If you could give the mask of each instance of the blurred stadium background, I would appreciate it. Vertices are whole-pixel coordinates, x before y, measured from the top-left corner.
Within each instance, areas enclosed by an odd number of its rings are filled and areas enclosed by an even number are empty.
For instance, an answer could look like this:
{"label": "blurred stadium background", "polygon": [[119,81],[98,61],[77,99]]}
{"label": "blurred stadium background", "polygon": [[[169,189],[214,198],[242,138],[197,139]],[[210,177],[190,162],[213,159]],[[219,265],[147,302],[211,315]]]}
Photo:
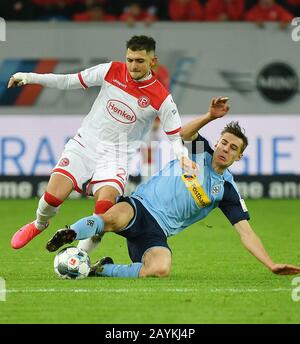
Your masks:
{"label": "blurred stadium background", "polygon": [[[0,208],[1,215],[5,215],[9,225],[9,208],[13,217],[16,210],[15,205],[3,200],[36,198],[42,195],[51,169],[58,159],[66,141],[76,133],[82,119],[88,112],[97,94],[98,89],[64,91],[32,86],[7,90],[6,86],[10,76],[18,71],[45,73],[74,73],[96,64],[115,60],[124,62],[126,41],[134,34],[145,34],[156,38],[160,69],[158,75],[171,92],[184,122],[195,116],[206,112],[211,98],[215,96],[229,96],[231,106],[230,115],[204,128],[203,133],[213,145],[225,123],[233,119],[238,121],[246,130],[250,143],[241,161],[232,168],[244,198],[259,201],[263,199],[286,199],[286,209],[300,197],[300,106],[299,87],[300,67],[299,60],[300,46],[299,21],[292,19],[300,16],[300,0],[268,1],[228,0],[148,0],[141,1],[87,0],[0,0],[0,15],[5,21],[0,21],[0,203],[8,205]],[[155,127],[146,144],[154,140],[160,143],[150,146],[151,154],[140,153],[133,164],[128,192],[147,175],[150,165],[155,170],[162,166],[167,158],[164,152],[166,148],[165,138]],[[26,222],[33,213],[34,207],[27,214],[21,203],[17,203],[21,213],[19,226]],[[282,211],[268,202],[271,213]],[[299,221],[299,214],[290,213],[295,224]],[[84,213],[93,208],[89,202]],[[10,226],[10,235],[17,228]],[[8,240],[3,247],[8,250]],[[63,210],[60,216],[63,223]],[[7,253],[8,260],[13,258]]]}

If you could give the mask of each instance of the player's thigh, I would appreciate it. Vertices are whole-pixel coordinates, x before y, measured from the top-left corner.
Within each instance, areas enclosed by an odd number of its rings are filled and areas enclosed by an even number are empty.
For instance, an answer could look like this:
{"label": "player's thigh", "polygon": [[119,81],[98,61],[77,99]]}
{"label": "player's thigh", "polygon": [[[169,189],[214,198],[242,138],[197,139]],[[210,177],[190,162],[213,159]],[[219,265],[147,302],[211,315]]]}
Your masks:
{"label": "player's thigh", "polygon": [[116,203],[116,198],[121,195],[120,194],[119,190],[114,187],[115,186],[109,185],[104,185],[99,189],[97,190],[94,196],[95,200],[95,201],[104,200],[108,200],[112,202],[112,203]]}
{"label": "player's thigh", "polygon": [[[84,185],[91,179],[96,165],[96,160],[87,154],[85,147],[80,146],[77,142],[73,141],[69,141],[66,145],[64,150],[59,160],[54,168],[53,168],[51,177],[49,190],[59,193],[60,191],[60,181],[62,186],[61,192],[64,196],[69,190],[69,186],[72,185],[72,189],[76,190],[77,192],[82,193]],[[64,182],[68,178],[68,183]],[[62,175],[62,178],[58,177]]]}
{"label": "player's thigh", "polygon": [[91,195],[96,195],[100,189],[100,193],[104,193],[103,191],[103,187],[108,186],[112,187],[118,191],[118,195],[123,195],[128,177],[127,165],[123,164],[123,162],[116,159],[111,158],[110,155],[106,156],[104,154],[97,163],[93,176],[87,188],[87,192]]}
{"label": "player's thigh", "polygon": [[144,254],[142,261],[143,265],[140,272],[140,277],[152,276],[165,277],[169,275],[171,271],[171,267],[172,259],[171,253],[169,249],[165,247],[152,247],[147,250]]}
{"label": "player's thigh", "polygon": [[126,227],[134,217],[134,210],[132,206],[127,202],[121,202],[116,204],[108,210],[105,214],[101,215],[101,216],[105,223],[104,232],[118,232]]}

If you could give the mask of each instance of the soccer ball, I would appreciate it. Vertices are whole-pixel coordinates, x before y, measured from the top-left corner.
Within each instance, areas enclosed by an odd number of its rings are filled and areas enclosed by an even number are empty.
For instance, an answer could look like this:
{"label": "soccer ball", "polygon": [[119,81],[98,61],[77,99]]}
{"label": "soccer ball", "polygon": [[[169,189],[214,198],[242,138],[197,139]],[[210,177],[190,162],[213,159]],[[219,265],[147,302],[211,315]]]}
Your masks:
{"label": "soccer ball", "polygon": [[91,265],[89,256],[86,252],[76,247],[66,247],[59,252],[55,257],[54,262],[54,268],[55,272],[60,278],[69,279],[81,279],[87,277],[90,271],[90,265]]}

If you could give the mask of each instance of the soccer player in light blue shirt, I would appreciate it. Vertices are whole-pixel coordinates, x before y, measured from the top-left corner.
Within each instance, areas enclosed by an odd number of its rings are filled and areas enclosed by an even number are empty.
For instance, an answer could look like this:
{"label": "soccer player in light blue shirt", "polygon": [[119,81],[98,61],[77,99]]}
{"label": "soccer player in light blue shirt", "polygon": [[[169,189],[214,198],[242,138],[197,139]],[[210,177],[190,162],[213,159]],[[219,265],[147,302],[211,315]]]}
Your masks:
{"label": "soccer player in light blue shirt", "polygon": [[214,150],[209,145],[208,141],[198,133],[202,127],[213,120],[223,117],[229,111],[228,98],[219,97],[212,100],[208,113],[185,125],[181,131],[183,141],[191,141],[191,153],[196,173],[190,175],[184,172],[178,160],[174,160],[168,163],[163,170],[159,172],[137,188],[135,192],[129,197],[121,198],[117,204],[100,216],[91,216],[81,219],[69,227],[57,231],[53,238],[49,240],[46,247],[50,251],[54,251],[64,244],[77,240],[81,240],[107,232],[114,232],[126,238],[129,255],[133,263],[128,265],[114,264],[111,258],[107,257],[99,261],[92,267],[91,275],[115,277],[129,277],[133,278],[151,276],[165,277],[169,275],[171,268],[171,251],[167,242],[167,238],[180,232],[191,225],[205,218],[214,208],[219,207],[240,235],[242,244],[262,263],[274,273],[279,274],[293,274],[300,273],[300,267],[286,264],[277,264],[272,261],[260,240],[249,224],[249,215],[245,204],[239,193],[232,175],[228,169],[234,162],[240,160],[248,142],[247,138],[237,122],[231,122],[224,128]]}

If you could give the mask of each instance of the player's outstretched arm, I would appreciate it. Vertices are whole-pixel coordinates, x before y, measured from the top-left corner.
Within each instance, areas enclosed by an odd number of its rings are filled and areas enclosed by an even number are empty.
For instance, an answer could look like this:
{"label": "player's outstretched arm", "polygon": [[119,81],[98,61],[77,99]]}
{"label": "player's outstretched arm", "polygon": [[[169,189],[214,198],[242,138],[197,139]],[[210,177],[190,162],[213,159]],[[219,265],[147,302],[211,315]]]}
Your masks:
{"label": "player's outstretched arm", "polygon": [[228,100],[230,99],[227,97],[220,97],[216,98],[212,98],[209,109],[207,113],[198,117],[198,118],[184,125],[179,133],[184,141],[191,141],[196,138],[198,131],[207,124],[212,121],[216,119],[221,118],[228,113],[229,109]]}
{"label": "player's outstretched arm", "polygon": [[252,254],[269,269],[275,274],[286,275],[292,275],[300,273],[300,267],[292,265],[286,264],[278,264],[274,263],[266,251],[260,239],[252,229],[248,221],[246,220],[242,220],[234,225],[237,231],[240,235],[241,241],[245,248]]}
{"label": "player's outstretched arm", "polygon": [[46,74],[30,73],[26,73],[18,72],[13,75],[9,80],[7,87],[8,88],[16,87],[25,85],[30,84],[37,84],[42,85],[48,87],[60,89],[78,89],[83,87],[77,74],[65,74],[67,75],[59,74]]}

